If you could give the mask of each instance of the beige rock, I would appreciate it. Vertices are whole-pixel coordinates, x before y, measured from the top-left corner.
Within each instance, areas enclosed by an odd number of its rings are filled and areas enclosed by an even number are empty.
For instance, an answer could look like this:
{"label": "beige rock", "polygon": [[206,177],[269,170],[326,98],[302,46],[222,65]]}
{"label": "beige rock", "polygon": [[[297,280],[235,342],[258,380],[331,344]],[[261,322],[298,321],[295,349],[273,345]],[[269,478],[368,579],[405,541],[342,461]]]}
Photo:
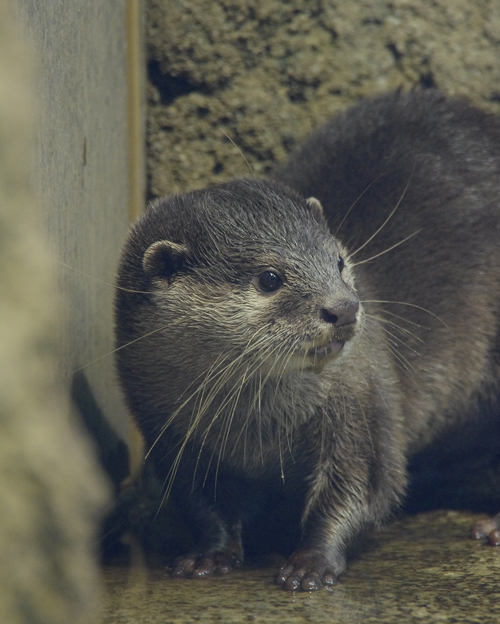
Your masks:
{"label": "beige rock", "polygon": [[[152,80],[149,86],[148,132],[150,191],[152,195],[170,194],[249,174],[246,158],[255,174],[265,174],[276,161],[283,160],[295,141],[307,135],[314,126],[361,97],[399,88],[408,89],[417,85],[438,87],[447,93],[466,96],[479,105],[500,113],[500,4],[495,0],[477,2],[437,0],[360,0],[355,2],[252,0],[224,0],[216,3],[209,0],[150,0],[148,8],[148,38]],[[238,152],[227,136],[235,142],[245,157]]]}

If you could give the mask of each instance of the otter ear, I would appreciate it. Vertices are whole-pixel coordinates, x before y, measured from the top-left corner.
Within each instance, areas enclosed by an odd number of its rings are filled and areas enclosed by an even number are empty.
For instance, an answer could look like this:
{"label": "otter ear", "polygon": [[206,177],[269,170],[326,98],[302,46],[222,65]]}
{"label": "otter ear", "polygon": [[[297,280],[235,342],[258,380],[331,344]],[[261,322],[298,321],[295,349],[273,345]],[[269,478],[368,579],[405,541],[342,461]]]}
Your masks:
{"label": "otter ear", "polygon": [[323,220],[324,219],[324,215],[323,208],[319,200],[314,197],[311,197],[306,200],[306,204],[313,214]]}
{"label": "otter ear", "polygon": [[167,278],[171,276],[179,270],[185,262],[188,254],[188,248],[184,245],[165,240],[154,242],[145,252],[142,261],[143,272],[149,277],[163,277]]}

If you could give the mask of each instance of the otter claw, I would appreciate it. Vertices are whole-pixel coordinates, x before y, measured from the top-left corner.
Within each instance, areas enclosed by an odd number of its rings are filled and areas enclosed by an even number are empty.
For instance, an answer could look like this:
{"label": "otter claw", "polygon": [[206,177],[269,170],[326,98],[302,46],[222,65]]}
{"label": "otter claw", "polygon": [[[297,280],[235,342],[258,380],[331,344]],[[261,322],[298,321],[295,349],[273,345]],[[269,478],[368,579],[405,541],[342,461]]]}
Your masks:
{"label": "otter claw", "polygon": [[175,577],[182,578],[192,578],[199,579],[218,574],[222,575],[227,574],[234,568],[240,567],[242,563],[239,559],[225,553],[213,553],[202,555],[192,555],[181,558],[177,561],[171,574]]}
{"label": "otter claw", "polygon": [[500,546],[500,513],[495,516],[484,520],[481,520],[475,523],[472,529],[472,537],[476,539],[481,539],[486,537],[489,545],[496,546]]}
{"label": "otter claw", "polygon": [[294,553],[286,565],[281,568],[276,578],[276,583],[289,591],[299,590],[306,591],[316,591],[324,587],[333,585],[336,581],[337,577],[326,558],[319,554],[308,551]]}

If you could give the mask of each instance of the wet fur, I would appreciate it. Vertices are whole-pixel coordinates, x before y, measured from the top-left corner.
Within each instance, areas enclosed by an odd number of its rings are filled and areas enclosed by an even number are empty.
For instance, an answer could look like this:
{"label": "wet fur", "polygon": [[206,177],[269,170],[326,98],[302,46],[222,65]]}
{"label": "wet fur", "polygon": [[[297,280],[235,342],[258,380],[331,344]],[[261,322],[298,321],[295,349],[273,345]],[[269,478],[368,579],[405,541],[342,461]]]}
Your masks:
{"label": "wet fur", "polygon": [[[237,566],[243,557],[242,537],[270,507],[285,511],[273,518],[280,532],[288,526],[301,538],[277,579],[288,589],[315,589],[331,582],[344,569],[346,548],[362,531],[384,520],[405,493],[407,458],[452,425],[474,416],[485,406],[496,407],[499,375],[500,223],[500,123],[495,117],[431,91],[366,100],[317,130],[268,181],[241,180],[157,201],[137,223],[125,247],[119,275],[116,305],[117,343],[117,360],[124,391],[150,450],[149,457],[178,501],[197,539],[198,549],[177,564],[176,574],[199,576]],[[324,323],[324,309],[351,304],[356,297],[361,301],[355,330]],[[347,341],[341,355],[325,365],[312,363],[305,352],[332,338]],[[272,295],[259,292],[255,276],[270,266],[286,275],[286,285]],[[306,198],[320,199],[324,215]],[[339,255],[346,261],[343,273],[338,270]]]}

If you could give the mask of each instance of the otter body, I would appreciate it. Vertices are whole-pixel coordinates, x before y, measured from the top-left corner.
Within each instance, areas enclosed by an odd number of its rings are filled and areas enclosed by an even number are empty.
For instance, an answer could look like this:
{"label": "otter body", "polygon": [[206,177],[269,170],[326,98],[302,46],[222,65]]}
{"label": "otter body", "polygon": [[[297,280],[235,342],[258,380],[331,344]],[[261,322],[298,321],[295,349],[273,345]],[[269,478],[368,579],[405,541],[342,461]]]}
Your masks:
{"label": "otter body", "polygon": [[268,181],[244,179],[156,201],[138,221],[126,244],[119,273],[116,307],[117,361],[123,388],[157,469],[189,523],[197,540],[196,551],[179,560],[173,573],[182,576],[202,576],[240,565],[244,544],[257,545],[275,532],[273,547],[293,553],[276,578],[287,589],[315,589],[333,582],[345,567],[346,550],[364,530],[382,522],[405,495],[407,459],[452,426],[497,407],[499,385],[500,253],[500,122],[491,115],[433,92],[392,95],[363,102],[319,128]]}

